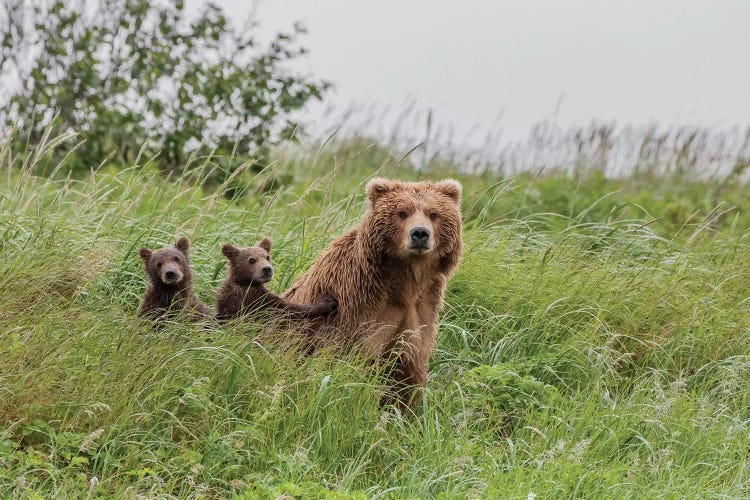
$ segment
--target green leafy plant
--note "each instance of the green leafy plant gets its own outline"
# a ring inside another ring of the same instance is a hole
[[[266,166],[269,148],[278,141],[297,138],[300,129],[294,114],[312,99],[320,99],[330,83],[289,73],[286,63],[306,54],[298,39],[306,30],[297,24],[291,33],[278,33],[267,47],[260,47],[249,26],[239,30],[216,4],[208,3],[198,17],[188,16],[183,0],[174,0],[167,4],[136,0],[98,0],[94,2],[56,2],[30,5],[22,0],[1,0],[0,7],[0,70],[5,87],[12,89],[7,102],[0,102],[0,122],[17,125],[16,146],[38,143],[50,128],[77,133],[84,142],[57,149],[57,155],[72,155],[70,162],[74,169],[90,171],[109,158],[129,166],[140,157],[142,162],[158,154],[154,163],[165,173],[179,173],[185,168],[190,155],[218,155],[218,175],[230,173],[244,161],[251,160],[256,169]]]
[[[466,372],[463,377],[464,383],[463,388],[468,394],[469,401],[474,405],[480,407],[489,407],[506,415],[518,416],[530,408],[536,408],[545,404],[558,393],[555,387],[544,383],[529,375],[522,375],[515,366],[501,365],[481,365]]]

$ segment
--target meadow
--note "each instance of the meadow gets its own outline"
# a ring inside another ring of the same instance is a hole
[[[425,164],[363,139],[337,140],[278,149],[272,166],[257,174],[246,168],[217,188],[202,188],[200,179],[213,175],[214,159],[194,157],[183,175],[166,179],[142,157],[124,170],[104,164],[88,175],[67,176],[54,139],[48,137],[28,155],[18,155],[7,142],[0,145],[0,494],[4,497],[95,497],[400,498],[492,498],[750,497],[750,199],[744,159],[728,174],[712,177],[693,170],[650,167],[622,176],[607,175],[593,163],[573,169],[505,173],[433,158]],[[430,379],[422,398],[405,415],[379,405],[383,389],[377,372],[358,356],[322,352],[306,358],[259,336],[259,325],[200,326],[174,323],[157,332],[135,316],[146,283],[137,248],[164,246],[183,234],[190,238],[197,293],[210,304],[226,269],[220,243],[253,244],[265,234],[273,238],[276,276],[270,288],[281,293],[332,239],[357,222],[364,210],[364,184],[375,174],[408,180],[454,176],[464,184],[464,259],[449,287]],[[223,188],[241,182],[248,190],[237,199],[226,199]]]

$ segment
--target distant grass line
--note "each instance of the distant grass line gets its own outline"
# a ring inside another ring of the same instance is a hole
[[[183,177],[167,181],[143,165],[121,170],[104,166],[86,177],[36,177],[8,147],[0,147],[0,490],[3,496],[224,496],[241,493],[251,497],[528,497],[745,497],[750,495],[750,219],[746,184],[668,175],[609,179],[594,171],[497,179],[490,174],[458,174],[447,165],[432,165],[423,176],[434,179],[455,175],[465,184],[465,258],[450,284],[427,391],[409,416],[380,409],[381,377],[366,360],[326,352],[307,358],[294,353],[282,337],[273,343],[259,325],[198,326],[175,323],[158,332],[136,320],[136,310],[145,285],[138,247],[167,245],[183,234],[191,238],[197,292],[209,303],[225,271],[220,243],[252,244],[265,234],[274,238],[277,292],[285,289],[327,244],[362,216],[364,182],[372,174],[411,179],[421,176],[410,163],[386,151],[333,141],[321,150],[283,149],[274,167],[257,175],[247,171],[236,176],[250,188],[247,196],[234,201],[200,186],[200,176],[214,167],[206,158]]]

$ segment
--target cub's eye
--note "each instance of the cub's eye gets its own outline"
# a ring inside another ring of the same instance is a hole
[[[408,216],[408,214],[404,211],[402,211],[398,213],[400,219],[406,219]]]
[[[269,262],[271,261],[271,256],[270,255],[266,257]]]
[[[159,262],[156,264],[157,268],[159,268],[163,265],[161,264],[163,263]]]
[[[254,258],[250,258],[248,262],[250,263],[248,264],[252,264],[251,265],[256,263],[256,259]]]
[[[174,256],[173,259],[175,262],[179,262],[180,258],[178,256]]]
[[[430,218],[433,222],[434,221],[438,218],[438,214],[433,212],[433,213],[430,214]]]

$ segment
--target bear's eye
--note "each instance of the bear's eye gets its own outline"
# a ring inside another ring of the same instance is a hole
[[[438,218],[438,214],[433,212],[433,213],[430,214],[430,218],[433,222],[434,221]]]
[[[162,266],[162,262],[157,262],[156,266],[158,267],[156,268],[160,268]]]
[[[269,254],[267,257],[266,255],[266,258],[270,263],[271,259],[271,258]]]
[[[400,219],[406,219],[408,216],[408,214],[404,211],[400,211],[398,215]]]
[[[248,262],[250,263],[248,264],[252,264],[251,265],[256,263],[256,259],[254,258],[250,258]]]
[[[180,258],[178,256],[174,256],[173,259],[175,262],[179,262]]]

